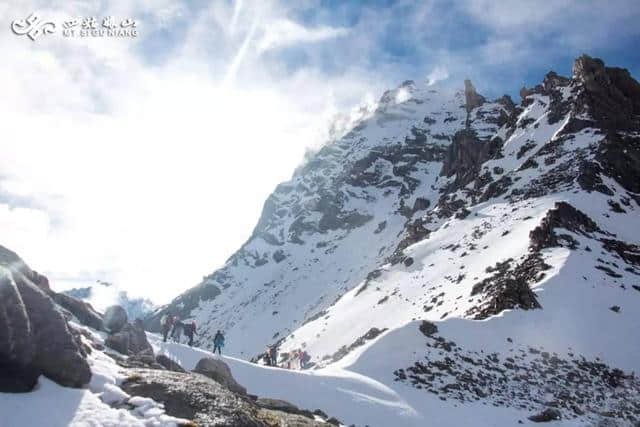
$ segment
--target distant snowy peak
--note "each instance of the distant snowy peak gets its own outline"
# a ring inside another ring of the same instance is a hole
[[[104,312],[106,308],[112,305],[121,305],[127,313],[129,319],[144,319],[157,308],[150,300],[142,298],[130,298],[126,291],[120,289],[115,285],[111,283],[102,281],[97,281],[93,285],[81,288],[76,288],[61,292],[67,295],[74,297],[89,303],[100,312]]]

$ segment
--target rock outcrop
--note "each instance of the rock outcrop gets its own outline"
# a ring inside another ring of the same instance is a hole
[[[124,355],[136,355],[142,353],[150,353],[153,359],[153,349],[148,340],[141,320],[137,319],[134,324],[126,323],[119,332],[109,335],[105,341],[106,346]]]
[[[96,330],[104,330],[102,316],[97,312],[93,308],[90,304],[73,297],[60,293],[51,292],[50,293],[51,298],[59,305],[68,311],[77,318],[80,323]]]
[[[173,416],[191,420],[197,425],[203,427],[217,426],[242,427],[290,426],[303,427],[319,427],[326,424],[318,422],[311,417],[261,407],[248,397],[234,393],[218,382],[199,374],[142,369],[132,370],[133,375],[122,385],[123,390],[132,395],[137,396],[147,397],[163,403],[167,413]]]
[[[109,332],[114,333],[120,332],[127,323],[128,320],[126,312],[123,307],[118,305],[114,305],[107,308],[105,312],[103,317],[104,325]]]
[[[464,82],[465,88],[464,92],[465,96],[465,107],[467,112],[471,112],[473,109],[478,107],[485,103],[485,98],[479,94],[477,92],[471,81],[467,78]]]
[[[183,373],[187,371],[177,362],[167,356],[163,354],[156,355],[156,362],[161,365],[166,369],[171,371]]]
[[[573,69],[573,78],[580,83],[585,90],[580,99],[578,112],[589,113],[604,129],[619,131],[624,130],[629,131],[640,130],[640,84],[632,78],[628,70],[615,67],[606,67],[603,61],[598,58],[592,58],[587,55],[583,55],[576,59]]]
[[[199,361],[194,370],[194,372],[199,373],[208,377],[223,385],[234,393],[246,394],[246,388],[239,384],[237,382],[233,377],[230,369],[227,364],[220,360],[212,358],[204,358]]]
[[[35,386],[38,376],[42,374],[62,385],[73,387],[82,387],[90,381],[91,372],[80,347],[72,334],[62,313],[58,311],[53,300],[27,277],[34,277],[30,269],[14,254],[0,246],[0,367],[0,391],[13,392],[29,391]]]

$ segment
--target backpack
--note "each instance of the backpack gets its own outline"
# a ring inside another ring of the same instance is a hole
[[[167,314],[164,314],[161,318],[160,322],[162,326],[166,326],[168,322],[168,318]]]

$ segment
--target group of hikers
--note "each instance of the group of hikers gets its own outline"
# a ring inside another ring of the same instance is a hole
[[[303,349],[299,349],[286,353],[278,353],[278,348],[274,345],[268,347],[262,358],[267,366],[279,367],[289,369],[306,369],[310,367],[310,363],[311,357],[307,351]]]
[[[182,322],[179,316],[175,316],[169,313],[165,313],[160,320],[163,336],[163,340],[165,343],[170,336],[175,342],[180,343],[182,335],[183,333],[188,339],[188,345],[193,347],[193,340],[196,333],[196,325],[195,321],[187,322]],[[224,347],[224,342],[225,338],[223,333],[219,330],[218,330],[214,338],[214,345],[213,354],[217,350],[219,355],[221,355],[222,347]]]
[[[283,353],[279,353],[276,344],[268,347],[261,357],[267,366],[279,367],[289,369],[307,369],[312,366],[311,357],[307,351],[303,349],[298,349]],[[164,343],[170,338],[180,344],[183,333],[188,339],[188,345],[193,346],[194,335],[196,335],[196,325],[195,321],[187,322],[183,322],[179,316],[166,313],[160,319]],[[225,343],[225,336],[219,329],[215,335],[213,341],[213,354],[217,351],[220,356]],[[258,360],[251,360],[255,363]]]

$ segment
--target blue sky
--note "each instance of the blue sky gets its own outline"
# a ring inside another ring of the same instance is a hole
[[[89,0],[59,3],[51,0],[9,0],[0,6],[3,65],[0,70],[2,128],[0,167],[0,243],[20,253],[32,266],[48,275],[54,287],[85,286],[92,280],[112,281],[132,292],[164,303],[220,266],[250,235],[265,200],[279,182],[287,180],[306,154],[326,142],[328,128],[337,115],[376,101],[386,89],[394,88],[406,80],[435,80],[446,89],[462,89],[464,78],[470,78],[480,93],[493,98],[509,92],[516,102],[521,85],[537,85],[550,69],[569,77],[574,58],[584,53],[603,58],[608,65],[628,68],[636,78],[640,75],[640,1],[551,0],[542,2],[523,0],[382,1],[262,0]],[[132,17],[139,20],[139,37],[132,39],[68,38],[56,33],[33,41],[10,32],[11,22],[35,11],[58,22],[74,17]]]
[[[607,64],[628,68],[634,76],[640,72],[640,49],[635,48],[640,41],[640,4],[635,1],[616,1],[606,4],[594,1],[507,2],[475,1],[355,1],[320,0],[297,2],[295,6],[277,7],[284,17],[306,28],[338,28],[346,30],[343,36],[328,38],[320,43],[290,45],[263,53],[261,59],[262,71],[293,74],[299,70],[314,69],[330,77],[355,71],[392,86],[408,78],[421,79],[437,66],[445,67],[449,72],[452,85],[459,84],[465,78],[470,78],[489,96],[499,96],[506,92],[515,97],[521,85],[536,85],[550,69],[570,77],[573,60],[582,53],[603,58]],[[187,3],[181,15],[172,25],[144,38],[138,47],[142,56],[152,63],[168,61],[173,50],[180,49],[191,23],[207,10],[208,2],[195,1]],[[210,55],[213,64],[226,51],[233,52],[237,46],[212,24],[201,52]],[[223,3],[232,8],[234,2],[228,1]],[[253,5],[247,4],[243,9],[250,9]]]

